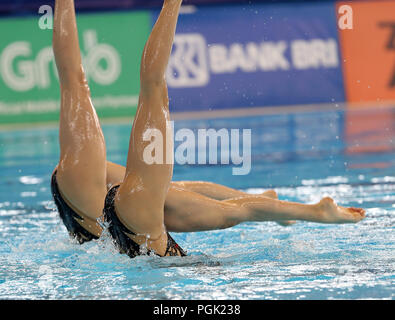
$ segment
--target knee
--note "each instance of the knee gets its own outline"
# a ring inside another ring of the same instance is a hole
[[[276,191],[274,190],[269,190],[264,192],[260,195],[274,199],[278,199],[278,195]]]
[[[221,226],[220,225],[220,229],[225,229],[233,227],[241,223],[241,221],[240,220],[227,218],[226,220],[225,218]]]
[[[68,88],[72,90],[82,90],[86,92],[88,94],[90,94],[90,90],[86,78],[84,71],[80,65],[78,68],[74,68],[63,69],[65,70],[60,69],[59,73],[59,77],[61,85],[64,88]]]
[[[248,209],[238,204],[237,203],[234,207],[227,210],[223,213],[222,218],[222,227],[223,229],[232,227],[237,225],[241,223],[241,222],[248,221],[248,217],[250,214]]]

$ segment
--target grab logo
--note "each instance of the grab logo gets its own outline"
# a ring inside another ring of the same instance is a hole
[[[206,51],[206,42],[202,35],[198,34],[182,34],[176,36],[174,40],[172,55],[168,65],[166,78],[169,86],[177,88],[182,87],[198,87],[207,85],[209,81],[209,74]]]
[[[52,47],[48,46],[43,48],[35,55],[33,52],[31,43],[28,41],[18,41],[8,44],[0,53],[0,64],[1,76],[6,86],[15,91],[24,92],[31,90],[35,88],[42,89],[48,89],[51,85],[51,74],[58,77],[54,59]],[[83,63],[87,78],[98,84],[105,86],[110,85],[118,79],[121,72],[121,60],[118,51],[110,45],[105,43],[98,43],[96,30],[87,30],[83,32],[83,47],[85,54],[82,54]]]

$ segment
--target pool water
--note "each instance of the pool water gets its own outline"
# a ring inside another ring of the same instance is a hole
[[[367,218],[358,224],[331,225],[303,222],[285,228],[273,222],[260,223],[250,222],[226,230],[192,233],[173,233],[175,240],[188,251],[189,257],[141,257],[130,259],[115,250],[107,234],[100,239],[81,246],[70,240],[65,228],[60,221],[50,194],[50,176],[59,156],[57,127],[0,131],[0,299],[348,299],[394,299],[395,221],[395,108],[375,109],[352,111],[336,110],[209,120],[176,121],[175,128],[240,128],[252,128],[252,166],[250,174],[243,176],[232,176],[232,165],[175,165],[174,180],[209,180],[253,193],[275,188],[281,199],[309,203],[313,203],[325,196],[331,196],[341,205],[362,207],[367,210]],[[130,129],[130,124],[108,124],[103,126],[109,160],[125,165]]]

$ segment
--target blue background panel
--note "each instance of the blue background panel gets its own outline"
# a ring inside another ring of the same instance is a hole
[[[345,100],[334,3],[328,2],[320,3],[302,3],[297,6],[288,3],[276,4],[258,4],[246,6],[222,6],[200,7],[180,15],[175,42],[167,76],[172,109],[174,111],[211,110],[232,108],[341,102]],[[157,12],[153,16],[153,24],[157,17]]]

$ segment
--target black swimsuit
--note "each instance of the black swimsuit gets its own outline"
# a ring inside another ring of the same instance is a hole
[[[119,186],[115,186],[108,191],[105,201],[105,206],[103,212],[105,221],[109,223],[109,231],[114,241],[118,247],[121,253],[125,253],[132,258],[138,255],[145,254],[140,250],[140,246],[128,237],[126,234],[134,235],[136,234],[129,230],[120,222],[115,212],[114,203],[114,197]],[[75,239],[81,244],[95,239],[95,240],[100,238],[92,234],[80,225],[77,220],[83,221],[84,219],[67,204],[60,193],[56,178],[57,171],[55,170],[51,179],[51,192],[58,210],[60,217],[67,229],[70,236]],[[164,256],[186,256],[186,253],[173,239],[168,232],[167,234],[168,239],[166,251]],[[150,254],[149,250],[146,254]]]
[[[104,221],[109,223],[108,229],[114,241],[118,248],[121,253],[126,253],[129,257],[133,258],[139,255],[150,254],[150,249],[147,253],[142,252],[140,245],[135,242],[126,235],[137,235],[131,231],[123,225],[117,216],[115,211],[114,200],[115,195],[119,186],[119,185],[111,188],[108,192],[105,200],[104,211],[103,209],[104,217]],[[168,232],[167,233],[168,241],[166,251],[164,256],[186,256],[186,252],[175,242]]]
[[[93,239],[99,239],[97,236],[90,233],[77,222],[76,219],[83,221],[84,219],[69,206],[62,197],[59,190],[56,178],[57,171],[55,170],[52,176],[51,181],[51,191],[60,216],[69,233],[72,238],[76,238],[80,244],[89,241]]]

